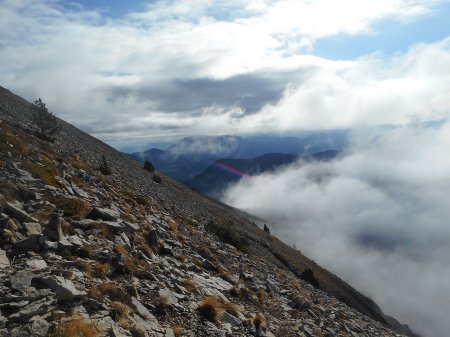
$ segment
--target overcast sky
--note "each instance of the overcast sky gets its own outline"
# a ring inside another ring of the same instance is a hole
[[[337,1],[315,0],[262,0],[118,1],[0,0],[0,84],[30,100],[41,97],[54,113],[96,136],[110,142],[124,139],[173,137],[182,135],[293,131],[392,123],[399,124],[448,117],[450,102],[447,98],[450,78],[450,26],[448,22],[450,5],[448,0],[345,0]]]

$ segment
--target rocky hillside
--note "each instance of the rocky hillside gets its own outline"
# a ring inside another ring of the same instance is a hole
[[[250,222],[240,213],[227,206],[201,196],[162,175],[156,176],[144,170],[135,162],[94,138],[58,119],[43,118],[52,128],[44,129],[31,104],[0,87],[0,336],[56,336],[61,337],[136,336],[400,336],[400,326],[394,321],[386,318],[375,304],[335,276]],[[309,267],[318,279],[318,287],[314,287],[299,277]]]

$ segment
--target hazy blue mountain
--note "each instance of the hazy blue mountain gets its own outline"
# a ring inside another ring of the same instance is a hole
[[[290,164],[302,158],[306,161],[315,160],[327,160],[335,158],[340,153],[334,149],[325,151],[306,156],[278,153],[265,154],[251,159],[221,159],[213,162],[202,172],[191,179],[183,182],[189,187],[205,195],[215,198],[219,198],[224,191],[230,184],[235,183],[246,176],[251,176],[266,172],[273,171],[282,167]]]
[[[220,159],[249,159],[272,153],[307,156],[319,152],[327,150],[334,150],[339,151],[344,149],[347,143],[348,131],[344,130],[335,130],[312,133],[296,137],[284,137],[271,135],[239,136],[228,135],[222,136],[200,136],[186,137],[164,150],[154,148],[141,152],[136,152],[129,155],[134,159],[142,162],[147,159],[152,162],[156,169],[179,181],[189,181],[208,167],[212,161]]]

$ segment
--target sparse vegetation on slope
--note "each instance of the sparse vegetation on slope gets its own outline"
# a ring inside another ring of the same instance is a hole
[[[326,327],[342,335],[363,330],[374,336],[395,337],[395,333],[386,326],[348,307],[323,291],[312,287],[298,277],[299,271],[311,266],[320,282],[345,290],[338,294],[353,299],[355,308],[364,303],[364,298],[345,284],[275,238],[265,233],[231,208],[203,197],[165,177],[162,184],[155,184],[151,176],[136,164],[99,141],[60,121],[62,127],[53,144],[36,138],[29,118],[21,111],[15,115],[9,112],[0,126],[0,134],[21,134],[21,139],[30,151],[0,153],[0,167],[6,179],[1,179],[0,228],[0,334],[45,336],[57,333],[63,336],[74,326],[79,327],[79,337],[88,332],[98,337],[115,336],[142,336],[179,334],[201,336],[225,335],[250,336],[264,332],[291,336],[307,334],[307,329],[318,334],[327,334]],[[24,162],[42,164],[46,162],[56,170],[51,172],[58,184],[50,185],[35,177],[23,166]],[[98,171],[98,160],[104,154],[113,173],[107,177]],[[6,100],[15,99],[0,88],[0,94]],[[29,106],[20,100],[8,106]],[[370,304],[366,309],[373,314]],[[22,129],[14,130],[19,123]]]

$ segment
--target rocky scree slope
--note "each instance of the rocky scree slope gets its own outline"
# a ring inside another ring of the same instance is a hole
[[[0,87],[0,336],[167,336],[402,336],[386,324],[385,318],[375,304],[339,279],[285,244],[261,230],[231,208],[203,197],[166,177],[159,184],[136,163],[94,138],[58,119],[59,132],[51,137],[39,137],[32,117],[31,104]],[[319,279],[321,289],[313,287],[297,277],[304,268],[311,268]],[[98,170],[104,155],[112,174],[104,175]]]

